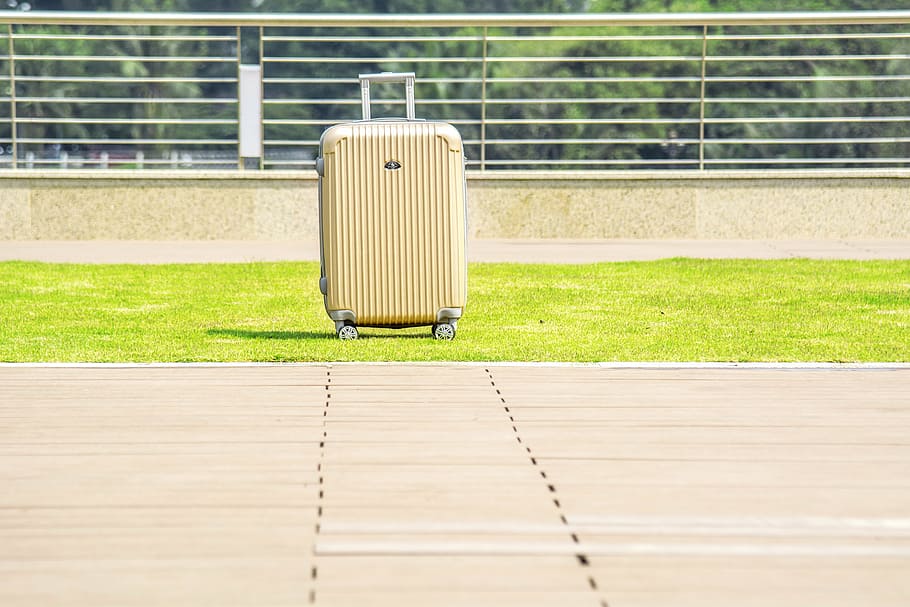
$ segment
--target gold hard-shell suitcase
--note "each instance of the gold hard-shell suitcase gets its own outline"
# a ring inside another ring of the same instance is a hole
[[[436,339],[452,339],[467,300],[465,163],[462,138],[451,124],[415,119],[414,73],[386,73],[360,75],[364,120],[332,126],[323,133],[318,157],[321,265],[320,285],[327,311],[341,339],[357,339],[359,326],[397,328],[431,325]],[[407,118],[370,120],[370,83],[405,83]]]

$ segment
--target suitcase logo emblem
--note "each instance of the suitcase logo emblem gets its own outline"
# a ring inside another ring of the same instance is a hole
[[[398,161],[394,160],[389,160],[389,161],[385,163],[384,168],[387,170],[396,170],[400,169],[402,165]]]

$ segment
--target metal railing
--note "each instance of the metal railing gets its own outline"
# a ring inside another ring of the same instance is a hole
[[[321,132],[331,124],[360,118],[357,73],[387,70],[417,72],[418,117],[453,122],[463,133],[470,166],[477,169],[540,169],[907,168],[910,163],[910,11],[877,12],[636,15],[318,15],[79,13],[0,13],[0,132],[0,168],[312,168]],[[261,64],[261,154],[252,158],[240,157],[240,65]],[[379,98],[377,115],[401,112],[400,102]]]

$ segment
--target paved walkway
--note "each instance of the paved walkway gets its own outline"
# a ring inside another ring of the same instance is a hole
[[[0,606],[369,606],[699,606],[905,606],[910,599],[910,369],[692,369],[447,365],[329,365],[95,368],[0,366]]]
[[[803,257],[831,259],[910,259],[910,239],[902,240],[585,240],[477,240],[469,242],[468,253],[470,261],[509,261],[547,263],[584,263],[602,261],[650,260],[672,257],[720,258],[780,258]],[[131,241],[0,241],[0,261],[13,259],[58,262],[113,263],[243,262],[254,261],[319,260],[318,243],[302,241],[277,242],[267,241],[187,241],[165,242]]]

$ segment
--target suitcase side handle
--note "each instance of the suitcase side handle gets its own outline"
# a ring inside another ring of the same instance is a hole
[[[361,89],[363,120],[371,120],[370,101],[370,85],[372,82],[381,83],[404,83],[406,96],[406,115],[408,120],[414,120],[416,115],[415,106],[414,86],[416,77],[414,72],[401,73],[397,72],[384,72],[376,74],[360,74],[359,77]]]

